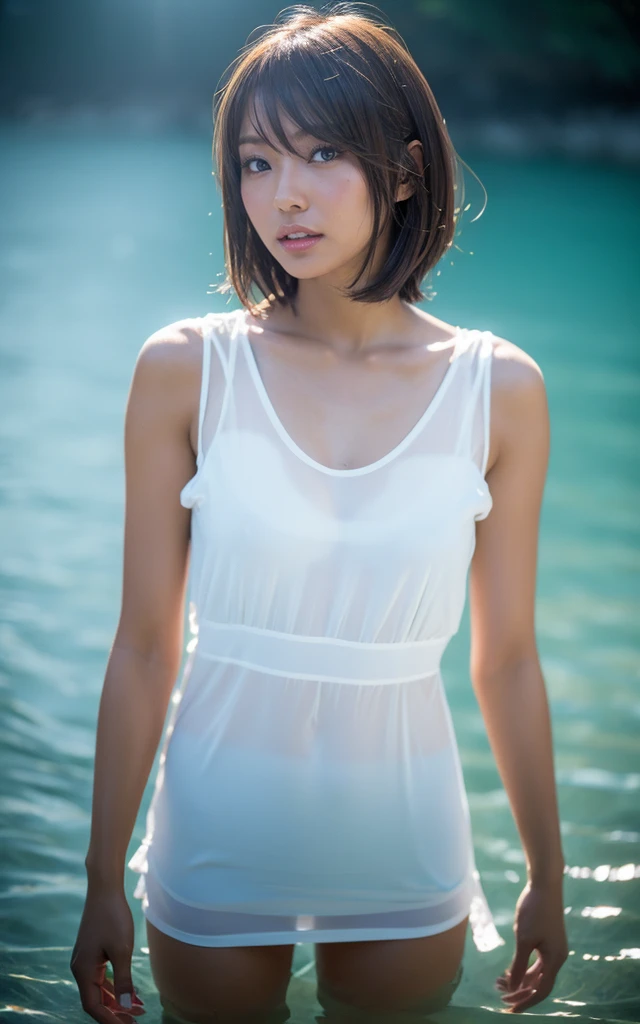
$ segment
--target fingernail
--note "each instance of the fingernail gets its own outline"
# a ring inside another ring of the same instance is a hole
[[[119,998],[119,1003],[123,1008],[128,1010],[132,1008],[132,998],[130,993],[123,993]]]

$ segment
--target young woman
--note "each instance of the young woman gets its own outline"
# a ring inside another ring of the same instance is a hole
[[[537,536],[550,439],[545,388],[539,366],[517,346],[486,331],[450,325],[417,308],[421,281],[451,246],[458,217],[455,152],[428,84],[394,31],[342,4],[328,10],[294,7],[240,55],[218,96],[214,145],[224,210],[226,262],[241,309],[172,323],[146,340],[135,367],[126,416],[126,509],[122,611],[108,665],[99,713],[87,899],[71,964],[86,1012],[105,1024],[130,1006],[132,1018],[143,1012],[132,985],[133,922],[122,884],[126,851],[163,727],[183,648],[183,604],[189,563],[190,656],[173,707],[143,842],[131,860],[146,920],[152,972],[168,1021],[287,1020],[286,994],[295,942],[315,942],[319,1000],[327,1015],[407,1010],[425,1014],[446,1005],[460,979],[467,927],[480,951],[501,945],[475,866],[466,793],[440,669],[441,657],[462,616],[469,566],[472,628],[471,678],[525,851],[528,879],[515,908],[515,956],[497,984],[512,1011],[524,1011],[548,996],[567,953],[562,894],[563,869],[548,704],[533,631]],[[104,979],[106,962],[113,964],[114,984]]]

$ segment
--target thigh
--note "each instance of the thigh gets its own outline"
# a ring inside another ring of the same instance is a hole
[[[455,978],[462,961],[468,918],[443,933],[419,938],[331,943],[316,943],[315,949],[318,984],[331,996],[355,1007],[373,1010],[394,1009],[408,1009],[427,999]]]
[[[147,920],[146,925],[151,969],[154,982],[162,998],[174,1013],[195,1024],[206,1024],[221,1019],[217,1014],[228,1013],[258,1013],[276,1009],[284,1004],[291,973],[294,945],[282,945],[241,947],[205,947],[185,943],[163,933]]]

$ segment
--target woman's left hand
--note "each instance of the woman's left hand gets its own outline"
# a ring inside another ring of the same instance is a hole
[[[562,883],[561,879],[547,884],[528,883],[518,899],[515,912],[514,931],[516,938],[516,948],[511,965],[497,980],[496,987],[504,993],[502,999],[510,1008],[510,1012],[520,1012],[540,1002],[549,995],[554,985],[558,972],[568,956],[568,944],[565,928]],[[536,950],[539,955],[532,966],[528,967],[530,955]]]

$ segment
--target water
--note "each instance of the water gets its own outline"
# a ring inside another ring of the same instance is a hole
[[[221,298],[207,294],[222,269],[220,204],[211,175],[209,137],[146,137],[6,126],[0,132],[4,158],[0,176],[3,211],[0,365],[1,448],[0,527],[2,762],[2,1020],[86,1021],[68,965],[84,901],[96,714],[105,666],[119,613],[123,511],[122,427],[126,396],[137,352],[147,334],[177,318],[223,308]],[[639,216],[637,176],[630,170],[544,162],[504,164],[463,154],[488,189],[488,209],[477,223],[467,222],[450,262],[442,260],[433,314],[458,325],[486,327],[520,345],[538,361],[546,378],[552,424],[552,452],[541,525],[537,613],[539,648],[552,708],[563,841],[569,871],[564,885],[570,955],[550,997],[529,1012],[577,1020],[639,1020],[640,806],[638,608],[638,434],[640,375],[634,293]],[[506,947],[480,955],[468,941],[463,982],[440,1020],[480,1022],[503,1008],[492,983],[511,961],[513,910],[526,876],[521,848],[468,678],[468,612],[443,664],[469,792],[478,865]],[[311,945],[296,946],[289,1002],[295,1024],[310,1024],[318,1012]],[[151,977],[139,901],[130,899],[137,876],[128,871],[127,891],[137,925],[133,978],[146,1004],[149,1024],[160,1020],[159,1001]],[[142,837],[156,761],[129,849],[130,856]],[[483,197],[470,178],[471,217]]]

